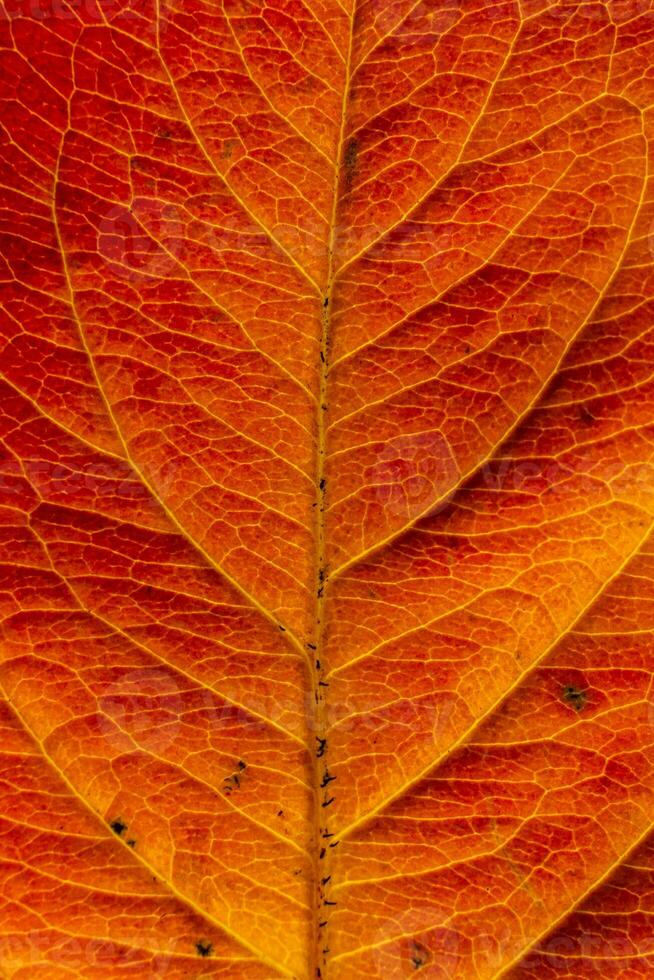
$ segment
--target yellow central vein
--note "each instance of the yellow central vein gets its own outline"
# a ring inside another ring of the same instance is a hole
[[[325,681],[326,665],[324,657],[325,603],[329,577],[326,562],[326,537],[325,533],[327,432],[329,343],[335,274],[335,258],[340,175],[340,170],[346,127],[347,103],[351,80],[351,68],[356,0],[353,4],[349,17],[349,36],[343,83],[340,124],[335,151],[331,217],[328,247],[328,260],[326,292],[323,298],[317,429],[316,478],[316,497],[315,646],[314,697],[315,701],[314,724],[318,746],[314,760],[314,781],[315,791],[314,814],[314,877],[316,916],[312,961],[309,976],[324,977],[326,962],[326,939],[321,922],[327,922],[327,887],[330,877],[330,853],[328,824],[323,822],[323,813],[326,819],[331,798],[328,763],[327,736],[328,719],[325,692],[328,688]]]

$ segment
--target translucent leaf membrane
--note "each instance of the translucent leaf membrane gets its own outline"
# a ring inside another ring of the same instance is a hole
[[[126,0],[19,0],[5,5],[2,34],[0,441],[0,974],[4,980],[227,978],[498,980],[647,979],[654,969],[653,877],[654,323],[654,2],[650,0],[349,0]]]

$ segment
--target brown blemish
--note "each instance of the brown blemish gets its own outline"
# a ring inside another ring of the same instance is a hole
[[[357,139],[352,139],[348,141],[345,150],[343,163],[344,171],[344,179],[346,191],[351,191],[355,179],[358,173],[358,166],[359,144]]]
[[[417,941],[411,942],[410,954],[411,962],[415,970],[420,970],[430,961],[431,956],[427,948]]]
[[[588,699],[585,691],[573,685],[567,685],[563,687],[561,694],[562,700],[579,713],[585,706]]]

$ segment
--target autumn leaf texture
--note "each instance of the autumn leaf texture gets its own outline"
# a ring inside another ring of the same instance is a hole
[[[654,0],[6,0],[2,16],[0,450],[0,980],[403,980],[648,980],[654,973]]]

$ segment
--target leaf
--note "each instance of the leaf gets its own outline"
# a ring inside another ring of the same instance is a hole
[[[403,978],[638,978],[652,975],[654,572],[653,256],[654,4],[651,0],[333,0],[197,0],[8,0],[2,25],[4,49],[1,416],[2,571],[0,863],[0,976],[13,980],[83,978]]]

